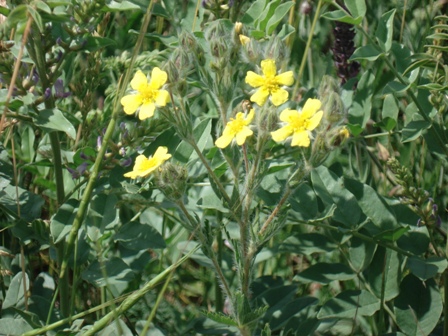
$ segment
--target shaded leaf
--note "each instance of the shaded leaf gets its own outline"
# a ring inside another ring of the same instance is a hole
[[[347,290],[340,293],[335,297],[327,301],[322,307],[317,316],[319,319],[332,318],[354,318],[358,315],[367,316],[371,316],[380,309],[380,300],[366,290]]]

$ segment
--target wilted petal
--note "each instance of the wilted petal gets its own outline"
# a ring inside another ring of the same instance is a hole
[[[316,128],[319,124],[321,120],[323,115],[323,111],[319,111],[310,118],[307,125],[307,130],[312,130]]]
[[[264,84],[265,80],[263,77],[257,74],[252,71],[248,71],[245,80],[245,82],[255,88],[262,86]]]
[[[280,74],[275,77],[276,81],[279,85],[283,85],[290,86],[294,83],[294,79],[293,72],[291,71],[287,71],[287,72]]]
[[[140,120],[144,120],[145,119],[150,118],[154,115],[155,107],[156,107],[154,103],[152,102],[150,102],[142,105],[138,115]]]
[[[124,112],[127,114],[133,114],[140,106],[142,102],[142,98],[141,95],[137,94],[132,94],[134,95],[128,95],[123,97],[120,102],[123,106]]]
[[[271,93],[271,99],[272,103],[276,106],[278,106],[284,103],[288,100],[289,93],[285,90],[281,88],[279,88],[272,92]]]
[[[251,101],[254,102],[260,106],[262,106],[266,101],[269,95],[269,91],[266,88],[262,87],[258,89],[250,98]]]
[[[146,77],[141,70],[138,70],[131,81],[131,86],[134,90],[138,90],[143,86],[148,84],[147,79]]]
[[[158,89],[160,88],[166,83],[167,79],[167,74],[166,72],[161,70],[157,67],[156,67],[152,70],[151,79],[149,85],[150,87],[154,89]]]
[[[278,131],[271,132],[271,135],[274,141],[279,142],[283,141],[291,135],[293,131],[291,127],[292,126],[287,125],[277,130]]]
[[[310,139],[307,131],[300,131],[294,133],[292,139],[291,146],[297,146],[308,147],[310,144]]]
[[[263,74],[267,77],[274,77],[276,74],[277,69],[276,68],[275,61],[270,59],[266,59],[261,62],[261,66]]]

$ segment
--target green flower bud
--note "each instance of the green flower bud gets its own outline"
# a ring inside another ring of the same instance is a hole
[[[184,196],[186,188],[188,176],[188,170],[183,166],[169,162],[167,162],[160,168],[157,175],[156,184],[161,191],[172,201],[176,201],[180,199]]]

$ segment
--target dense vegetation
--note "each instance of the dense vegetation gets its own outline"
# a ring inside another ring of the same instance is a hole
[[[285,0],[150,0],[61,0],[7,1],[0,2],[0,334],[11,335],[417,335],[448,335],[447,305],[448,141],[448,22],[446,1]]]

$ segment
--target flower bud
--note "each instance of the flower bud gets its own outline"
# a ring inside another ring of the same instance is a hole
[[[289,55],[289,52],[286,45],[282,39],[276,36],[270,40],[270,41],[266,49],[265,54],[265,59],[282,60],[286,59],[287,55]]]
[[[161,191],[172,201],[176,201],[180,199],[184,196],[186,188],[188,176],[188,170],[183,166],[169,162],[167,162],[160,168],[157,175],[156,184]]]

